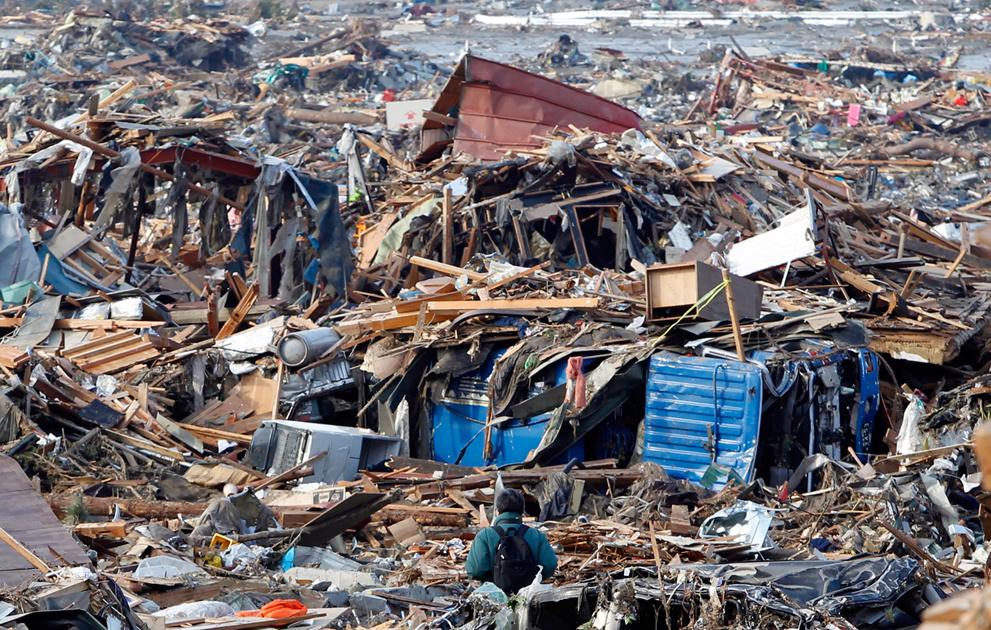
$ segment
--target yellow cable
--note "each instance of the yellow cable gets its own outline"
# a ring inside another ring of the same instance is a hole
[[[652,343],[651,348],[655,347],[664,340],[669,333],[685,319],[691,315],[696,314],[711,303],[725,288],[729,282],[724,280],[717,285],[704,295],[681,316],[665,330],[663,334]]]

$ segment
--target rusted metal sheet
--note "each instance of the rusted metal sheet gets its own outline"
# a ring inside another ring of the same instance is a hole
[[[456,110],[457,123],[453,131],[454,153],[462,152],[486,160],[499,160],[506,150],[539,148],[544,143],[538,138],[556,127],[574,126],[604,133],[620,133],[628,129],[641,127],[641,119],[636,113],[613,102],[576,88],[513,67],[469,55],[464,57],[439,98],[432,111],[447,116]],[[441,122],[428,120],[423,127],[422,150],[437,149],[438,132],[445,127]]]
[[[261,171],[260,167],[251,161],[232,156],[225,155],[191,147],[181,147],[181,163],[189,165],[195,165],[201,168],[251,180],[257,179]],[[164,148],[154,148],[141,151],[142,163],[154,166],[163,164],[168,165],[174,164],[180,149],[175,145]],[[44,181],[55,181],[68,178],[72,173],[75,157],[69,157],[37,170],[44,173]],[[106,161],[106,157],[95,155],[91,165],[91,170],[99,170]],[[0,188],[1,193],[5,188]]]
[[[14,459],[0,454],[0,501],[4,507],[0,511],[0,527],[51,567],[63,565],[48,549],[53,550],[68,562],[74,564],[90,564],[88,557],[57,518]],[[0,587],[15,588],[31,577],[41,573],[32,564],[5,542],[0,541]]]
[[[176,145],[161,149],[149,149],[141,152],[142,162],[149,165],[170,164],[175,162],[177,154],[181,155],[181,163],[190,164],[206,169],[253,180],[257,178],[261,170],[255,163],[237,157],[225,155],[191,147],[182,147],[181,151]]]

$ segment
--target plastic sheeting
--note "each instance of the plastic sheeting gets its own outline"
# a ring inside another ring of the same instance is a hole
[[[9,286],[25,280],[36,281],[40,279],[41,269],[41,262],[31,242],[29,234],[24,225],[23,219],[16,203],[12,208],[0,203],[0,260],[5,261],[0,267],[0,288]]]
[[[898,600],[918,585],[916,579],[922,568],[914,558],[863,558],[847,561],[748,563],[709,566],[697,565],[685,567],[690,571],[706,576],[719,577],[728,585],[744,587],[749,600],[756,605],[767,605],[779,610],[796,606],[846,618],[853,622],[853,615],[866,613],[869,609],[885,607]]]
[[[347,284],[354,266],[354,261],[348,234],[339,210],[338,201],[338,187],[334,184],[291,171],[290,174],[318,217],[317,251],[320,264],[320,275],[335,291],[337,296],[344,297]]]
[[[660,584],[655,577],[614,580],[604,602],[600,593],[598,610],[607,610],[610,604],[632,594],[636,600],[669,609],[676,607],[698,611],[704,606],[717,611],[721,608],[741,620],[765,620],[768,612],[795,619],[785,627],[806,628],[819,626],[824,617],[840,618],[861,629],[891,630],[918,627],[918,612],[944,595],[927,579],[914,558],[869,557],[842,561],[787,561],[701,565],[676,565],[664,570]],[[561,603],[587,597],[596,586],[588,583],[571,585],[537,594],[527,605],[536,630],[560,626],[561,619],[553,612],[562,610]],[[775,627],[741,623],[738,627]],[[580,624],[586,619],[574,617],[568,620]],[[558,622],[553,626],[544,619]]]

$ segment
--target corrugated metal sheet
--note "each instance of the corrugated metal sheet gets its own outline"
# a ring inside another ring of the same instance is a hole
[[[523,422],[513,419],[494,425],[491,434],[494,461],[486,461],[484,457],[484,427],[490,402],[488,387],[496,360],[504,354],[505,347],[491,351],[485,362],[476,370],[451,379],[450,383],[439,399],[433,403],[430,413],[430,422],[432,458],[437,461],[472,466],[483,466],[493,463],[499,466],[524,462],[528,456],[540,443],[551,415],[547,413],[530,418]],[[580,439],[552,463],[563,463],[574,457],[584,459],[584,439]],[[565,364],[562,360],[556,367],[556,384],[566,383]],[[533,387],[529,392],[531,397],[542,391]]]
[[[0,511],[0,526],[7,532],[50,566],[62,565],[49,551],[49,546],[68,562],[75,564],[89,564],[89,559],[48,506],[42,496],[35,491],[31,482],[14,459],[0,454],[0,501],[4,507]],[[0,541],[0,586],[14,588],[40,572],[5,542]]]
[[[497,160],[502,158],[506,149],[538,148],[544,143],[535,137],[546,133],[555,127],[572,125],[606,133],[619,133],[631,128],[641,128],[641,119],[636,113],[616,103],[562,83],[506,65],[469,55],[464,57],[433,108],[436,113],[448,115],[453,108],[458,107],[458,118],[454,133],[454,151],[466,153],[485,160]],[[442,124],[428,120],[424,125],[423,150],[427,150],[438,137],[429,130],[441,129]]]
[[[759,432],[762,397],[761,373],[757,366],[719,359],[658,354],[651,358],[647,384],[645,421],[644,460],[658,463],[673,477],[699,482],[713,460],[711,449],[715,449],[715,462],[730,467],[745,481],[752,475]]]

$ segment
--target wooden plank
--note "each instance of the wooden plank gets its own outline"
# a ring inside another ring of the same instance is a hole
[[[231,393],[232,394],[222,401],[216,400],[209,403],[199,410],[183,419],[180,425],[192,425],[201,427],[207,422],[221,418],[225,418],[233,414],[249,414],[253,409],[252,404],[237,394]]]
[[[132,447],[146,450],[177,462],[182,462],[186,459],[179,451],[161,446],[153,442],[110,429],[106,429],[106,434],[114,440]]]
[[[490,292],[496,289],[509,284],[517,280],[524,278],[529,275],[550,266],[551,261],[546,261],[520,272],[502,280],[494,283],[486,287]]]
[[[328,454],[325,450],[291,468],[280,474],[270,478],[256,485],[252,484],[256,491],[294,478],[294,474],[308,467],[312,464],[318,461]]]
[[[930,243],[937,246],[954,250],[959,248],[959,244],[949,240],[931,231],[927,226],[912,219],[907,214],[892,211],[891,215],[896,217],[902,220],[905,231],[907,235],[916,237],[919,240]]]
[[[221,340],[233,334],[241,324],[260,295],[260,289],[259,285],[256,281],[248,288],[247,292],[238,304],[231,316],[224,325],[216,336],[215,340]]]
[[[453,208],[452,191],[450,187],[445,187],[443,192],[442,215],[442,262],[446,265],[452,265],[453,259],[453,217],[452,212]]]
[[[239,273],[235,272],[230,274],[230,280],[232,288],[234,289],[239,300],[248,292],[248,285]]]
[[[206,321],[208,334],[213,337],[216,337],[220,329],[217,299],[215,294],[212,292],[207,296]]]
[[[146,63],[152,60],[149,54],[144,54],[136,55],[108,63],[108,66],[115,70],[121,70],[125,68]]]
[[[435,514],[443,514],[468,516],[468,514],[464,508],[444,507],[415,505],[411,505],[400,503],[393,503],[382,511],[411,512]],[[407,518],[404,514],[401,518]]]
[[[403,160],[383,147],[373,140],[367,135],[363,133],[357,133],[356,136],[364,145],[380,157],[388,162],[390,166],[401,171],[406,171],[406,166]]]
[[[385,331],[408,327],[415,326],[418,320],[418,312],[410,313],[390,314],[363,318],[341,322],[333,327],[341,335],[350,335],[356,337],[364,333],[380,331]],[[457,315],[429,314],[428,323],[452,319]]]
[[[197,303],[185,303],[174,305],[170,315],[177,326],[182,326],[194,324],[207,324],[208,320],[206,299]],[[266,298],[260,298],[248,312],[248,317],[255,317],[263,315],[278,306],[285,303],[281,300]],[[229,318],[233,312],[232,308],[225,307],[216,309],[217,317],[222,320]]]
[[[463,494],[460,490],[453,488],[445,489],[445,494],[452,500],[467,511],[472,518],[477,520],[478,516],[474,506]]]
[[[16,552],[29,562],[36,568],[46,573],[50,573],[52,569],[43,561],[35,555],[32,551],[22,544],[14,537],[0,526],[0,540],[6,543]]]
[[[427,269],[446,275],[457,277],[465,274],[471,280],[475,281],[485,279],[488,274],[479,273],[462,268],[440,262],[435,261],[418,256],[412,256],[409,260],[412,265]]]
[[[905,249],[912,252],[923,256],[940,259],[949,262],[955,261],[959,254],[959,250],[941,247],[930,243],[926,243],[912,239],[906,239],[905,244]],[[962,264],[979,269],[991,269],[991,262],[970,254],[966,254],[961,260]]]
[[[225,270],[225,278],[227,282],[234,294],[237,300],[240,301],[245,294],[243,287],[234,281],[232,273],[229,270]]]
[[[201,439],[205,437],[212,439],[214,441],[221,439],[236,443],[242,446],[248,446],[251,441],[251,436],[243,434],[230,432],[191,424],[179,423],[175,423],[180,427],[197,437]]]
[[[160,353],[152,347],[144,350],[133,355],[126,355],[108,362],[102,362],[95,366],[83,367],[84,370],[96,375],[109,374],[137,364],[149,361],[158,357]]]
[[[118,340],[104,348],[94,348],[80,354],[75,353],[63,354],[81,369],[96,374],[104,374],[159,357],[159,352],[147,337],[141,337],[132,335],[132,339]]]
[[[97,109],[104,109],[115,103],[135,89],[137,85],[137,81],[132,78],[123,85],[97,104]],[[85,113],[76,117],[71,124],[75,124],[84,121],[89,118],[89,114]]]
[[[100,357],[105,357],[114,354],[123,349],[131,349],[144,344],[150,345],[150,342],[139,336],[129,332],[119,336],[115,335],[102,338],[101,341],[107,341],[98,345],[89,347],[81,351],[77,347],[63,352],[63,356],[72,360],[77,363],[97,360]]]
[[[161,414],[157,414],[155,418],[155,422],[169,433],[172,437],[191,449],[195,453],[202,454],[204,449],[202,441],[185,429],[167,418]]]
[[[828,179],[822,176],[806,170],[757,150],[754,156],[755,160],[775,170],[789,174],[801,180],[842,200],[850,200],[849,189],[837,181]]]
[[[433,301],[427,303],[427,311],[434,313],[459,313],[477,310],[495,311],[552,309],[565,308],[597,308],[600,302],[599,298],[564,298],[556,299],[525,298],[519,299],[481,301]]]
[[[122,538],[127,536],[126,524],[123,520],[113,522],[81,523],[73,526],[73,532],[78,535],[93,539],[99,537]]]
[[[395,301],[393,307],[396,313],[407,313],[418,312],[422,304],[434,301],[439,301],[458,300],[464,298],[464,292],[453,291],[455,292],[439,294],[428,294],[422,297],[409,300]]]
[[[28,362],[30,356],[22,349],[4,345],[0,345],[0,365],[12,369],[18,369]]]
[[[53,329],[88,330],[95,330],[100,329],[109,330],[122,329],[126,330],[158,327],[167,325],[165,321],[147,320],[119,320],[99,319],[87,320],[58,318],[53,325]],[[21,326],[23,322],[23,317],[0,317],[0,328]]]
[[[119,340],[136,338],[134,334],[130,332],[120,332],[95,339],[79,344],[63,351],[62,356],[69,357],[77,356],[89,350],[102,347],[109,343]]]

